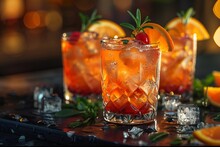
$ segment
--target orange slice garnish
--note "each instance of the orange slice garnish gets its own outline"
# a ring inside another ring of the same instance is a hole
[[[172,39],[169,34],[163,27],[156,23],[146,23],[141,27],[148,26],[150,27],[145,28],[144,31],[149,37],[150,43],[159,43],[159,47],[161,51],[172,51],[174,48],[174,44]],[[136,35],[135,31],[134,30],[133,34]]]
[[[220,47],[220,39],[219,41],[220,33],[220,25],[215,32],[213,36],[213,38],[216,44]]]
[[[209,87],[204,87],[204,94],[206,95],[207,94],[208,99],[211,104],[215,106],[220,107],[220,87],[215,87],[207,86]]]
[[[189,20],[187,24],[183,24],[181,19],[178,16],[167,23],[166,27],[171,35],[177,36],[175,35],[180,34],[180,36],[184,36],[186,34],[191,36],[192,35],[195,33],[197,36],[197,40],[203,40],[211,38],[208,32],[204,26],[201,22],[194,18],[193,17],[189,18]]]
[[[88,31],[93,31],[98,33],[101,38],[107,36],[105,37],[109,37],[113,38],[114,36],[123,37],[126,35],[124,30],[123,30],[121,26],[114,22],[110,20],[102,19],[100,20],[99,20],[94,23],[88,27]]]
[[[215,4],[214,3],[213,11],[217,18],[218,17],[220,20],[220,0],[217,0]]]
[[[200,141],[207,145],[218,146],[220,145],[220,126],[214,126],[216,127],[204,128],[200,129],[193,132],[193,136]]]
[[[212,74],[214,77],[214,81],[216,86],[220,87],[220,71],[213,71]]]

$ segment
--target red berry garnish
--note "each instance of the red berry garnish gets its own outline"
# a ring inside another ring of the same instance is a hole
[[[75,42],[77,42],[79,38],[81,33],[76,31],[77,32],[72,32],[70,36],[70,41]]]
[[[139,32],[135,37],[136,39],[141,41],[145,44],[149,44],[150,43],[148,35],[144,32]]]

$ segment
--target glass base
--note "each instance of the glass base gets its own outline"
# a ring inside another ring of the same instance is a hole
[[[127,125],[131,125],[144,124],[153,122],[156,117],[156,115],[157,115],[155,111],[151,111],[148,113],[141,115],[122,114],[119,114],[103,110],[103,116],[105,121],[112,123]]]

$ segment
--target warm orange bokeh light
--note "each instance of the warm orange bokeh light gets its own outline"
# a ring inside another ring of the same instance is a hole
[[[213,8],[213,12],[216,16],[217,17],[220,19],[220,0],[217,0]],[[220,47],[220,27],[218,27],[214,34],[213,38],[216,44]]]
[[[45,12],[41,11],[30,11],[32,12],[27,12],[24,17],[23,21],[25,26],[30,29],[33,29],[44,26],[45,25],[44,22],[45,24],[44,20],[45,16]]]

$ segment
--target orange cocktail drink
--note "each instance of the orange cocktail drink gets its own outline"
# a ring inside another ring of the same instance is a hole
[[[192,96],[193,84],[195,69],[196,60],[197,42],[196,35],[192,36],[188,36],[178,37],[172,36],[173,41],[175,46],[173,51],[171,52],[166,52],[162,54],[161,71],[160,86],[160,90],[163,90],[168,93],[170,92],[174,92],[176,94],[180,94],[184,97]]]
[[[209,35],[207,31],[201,22],[195,18],[191,16],[195,14],[193,8],[189,8],[186,12],[182,11],[176,14],[179,16],[174,18],[167,23],[166,27],[174,43],[174,48],[172,52],[163,53],[162,57],[161,66],[161,74],[160,87],[160,91],[168,93],[173,92],[182,96],[182,101],[187,101],[192,100],[193,92],[193,85],[195,70],[196,59],[197,47],[197,41],[208,39]]]
[[[101,59],[102,90],[102,94],[104,110],[103,114],[106,121],[117,123],[126,124],[140,124],[150,122],[154,119],[156,115],[158,90],[159,86],[161,52],[157,44],[145,44],[133,38],[119,38],[117,39],[110,39],[102,40]]]
[[[97,94],[101,94],[101,85],[100,80],[101,82],[100,67],[100,39],[98,38],[98,34],[94,32],[70,32],[68,33],[64,33],[62,37],[62,46],[63,72],[65,99],[67,100],[71,100],[74,96],[74,94],[84,95]]]

